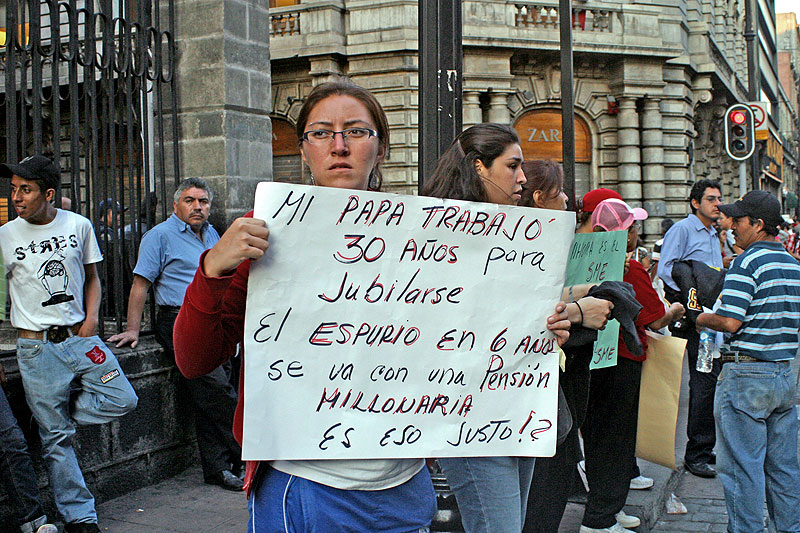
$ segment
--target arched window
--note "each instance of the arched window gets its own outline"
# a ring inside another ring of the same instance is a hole
[[[562,162],[562,128],[561,111],[556,109],[536,109],[522,114],[514,125],[515,129],[520,137],[524,159],[550,159]],[[592,186],[591,173],[591,155],[592,151],[591,134],[589,127],[583,119],[576,115],[575,122],[576,196],[581,196],[590,190]]]

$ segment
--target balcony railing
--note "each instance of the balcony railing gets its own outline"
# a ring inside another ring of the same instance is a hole
[[[515,3],[515,26],[536,29],[552,29],[557,30],[559,26],[559,11],[557,6],[538,3]],[[572,26],[574,31],[599,32],[613,32],[614,19],[618,19],[621,10],[605,8],[588,8],[581,7],[572,9]]]
[[[300,18],[300,11],[288,12],[272,14],[270,16],[270,37],[278,37],[290,35],[298,35],[301,33]]]

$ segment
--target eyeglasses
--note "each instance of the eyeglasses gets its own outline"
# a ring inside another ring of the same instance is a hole
[[[638,232],[640,232],[642,228],[641,224],[638,222],[636,222],[629,227],[629,230],[634,230]]]
[[[331,143],[337,134],[341,134],[344,140],[350,142],[361,142],[366,140],[373,136],[377,137],[377,131],[369,128],[354,127],[339,131],[335,131],[323,129],[307,131],[303,133],[302,139],[312,145],[323,145]]]

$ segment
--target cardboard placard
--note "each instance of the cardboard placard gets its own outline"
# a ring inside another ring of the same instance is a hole
[[[260,183],[257,190],[254,216],[268,222],[270,246],[265,256],[250,267],[245,328],[245,400],[243,456],[247,460],[475,456],[549,456],[555,452],[558,364],[556,337],[546,329],[546,319],[559,301],[574,224],[574,213],[279,183]]]
[[[622,281],[624,271],[627,230],[607,232],[585,233],[576,234],[571,247],[567,265],[566,282],[567,286],[608,281]],[[613,319],[608,321],[606,327],[599,331],[594,346],[590,369],[602,368],[616,366],[619,337],[619,322]]]

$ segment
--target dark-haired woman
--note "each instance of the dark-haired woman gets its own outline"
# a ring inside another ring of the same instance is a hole
[[[422,195],[468,201],[489,202],[504,205],[518,205],[526,179],[521,167],[523,158],[519,138],[513,129],[505,125],[485,123],[472,126],[459,135],[445,154],[441,157],[433,174],[425,181]],[[440,458],[439,461],[456,498],[466,532],[519,533],[524,522],[527,498],[534,466],[534,457],[465,457],[461,458]],[[559,335],[559,345],[568,337],[555,328],[569,327],[565,320],[564,303],[558,303],[555,315],[548,317],[548,327]]]
[[[422,459],[375,459],[371,460],[325,460],[248,462],[245,481],[250,511],[248,532],[283,532],[371,531],[414,532],[427,530],[436,510],[436,501],[429,473]],[[247,287],[250,264],[263,256],[269,245],[269,232],[264,221],[246,216],[235,220],[216,245],[202,256],[195,278],[187,290],[184,303],[175,325],[174,336],[176,360],[186,378],[197,378],[218,366],[232,355],[243,334]],[[381,183],[380,166],[389,145],[389,131],[386,115],[372,93],[347,81],[320,84],[308,95],[298,117],[297,130],[302,156],[311,170],[313,183],[319,186],[364,190],[379,190]],[[241,443],[244,392],[242,375],[233,432]]]
[[[527,533],[551,533],[558,530],[571,490],[576,465],[582,458],[578,433],[586,413],[590,382],[589,365],[593,350],[594,336],[581,334],[580,329],[596,330],[604,327],[613,306],[609,301],[586,296],[591,285],[578,285],[566,289],[563,298],[570,303],[568,309],[572,323],[572,331],[576,333],[564,347],[566,358],[564,363],[565,371],[560,373],[559,383],[563,391],[573,418],[573,426],[565,441],[557,447],[555,456],[537,460],[528,501],[526,517],[523,530]],[[542,209],[565,210],[567,197],[563,190],[564,174],[561,164],[552,160],[533,160],[523,162],[523,170],[527,179],[520,205]],[[578,312],[577,305],[572,301],[577,301],[582,312]]]

